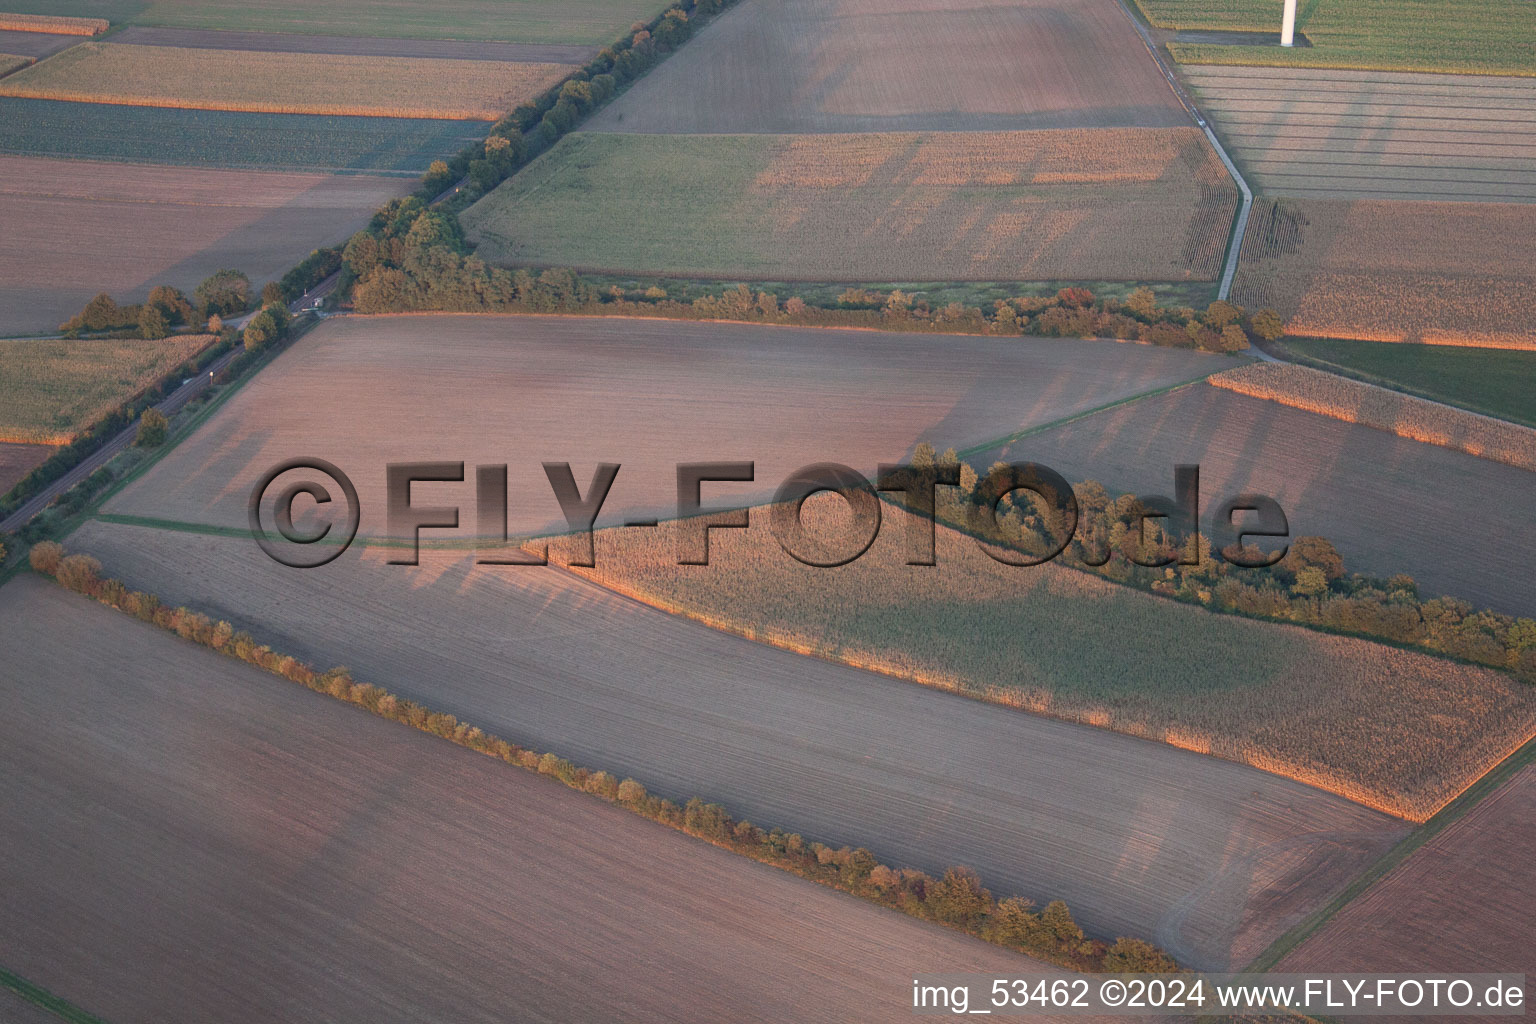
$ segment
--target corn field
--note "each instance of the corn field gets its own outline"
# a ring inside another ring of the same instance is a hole
[[[758,508],[748,531],[714,531],[709,567],[677,566],[675,523],[658,530],[607,530],[596,537],[596,568],[574,570],[624,595],[758,641],[1037,713],[1142,736],[1294,778],[1398,816],[1423,820],[1536,731],[1536,692],[1496,672],[1359,640],[1221,615],[1148,595],[1059,565],[1020,569],[994,562],[956,531],[938,527],[937,567],[914,568],[904,564],[908,514],[887,507],[875,545],[854,563],[835,569],[806,568],[782,552],[770,531],[768,509]],[[841,500],[826,495],[806,502],[804,522],[815,537],[840,537],[848,522]],[[558,540],[550,549],[556,560],[565,555]]]
[[[28,14],[0,13],[0,31],[16,31],[67,35],[94,36],[106,31],[111,23],[105,19]]]

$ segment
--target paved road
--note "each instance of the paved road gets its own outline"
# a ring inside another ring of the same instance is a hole
[[[88,477],[133,443],[139,426],[137,421],[121,431],[106,444],[44,490],[18,508],[12,515],[0,522],[0,532],[13,533],[26,525],[29,521],[66,491]],[[223,371],[241,350],[237,348],[215,360],[208,368],[209,372],[186,381],[170,395],[154,407],[169,417],[179,411],[194,397],[208,387],[213,376]]]

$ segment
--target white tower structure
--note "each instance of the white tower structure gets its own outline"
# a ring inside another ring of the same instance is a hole
[[[1297,4],[1295,0],[1285,0],[1281,36],[1281,45],[1285,47],[1292,47],[1294,43],[1294,34]]]

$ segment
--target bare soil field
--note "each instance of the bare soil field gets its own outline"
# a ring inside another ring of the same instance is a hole
[[[913,971],[1055,971],[1034,961],[827,890],[679,834],[535,776],[354,710],[29,577],[0,591],[0,657],[10,668],[0,683],[9,710],[1,727],[0,962],[33,982],[110,1020],[506,1020],[509,1006],[520,1020],[779,1020],[827,1015],[840,1020],[887,1020],[903,1011]],[[66,644],[39,645],[38,635],[69,638]]]
[[[457,60],[479,60],[518,63],[551,63],[584,64],[597,54],[598,47],[561,44],[537,44],[427,39],[377,38],[349,36],[301,35],[251,31],[228,31],[129,26],[112,35],[113,43],[202,49]],[[0,34],[0,49],[4,48],[5,36]]]
[[[1202,516],[1208,516],[1224,498],[1249,490],[1275,498],[1286,512],[1292,536],[1324,536],[1333,542],[1344,557],[1346,569],[1386,577],[1403,571],[1413,576],[1425,596],[1447,594],[1518,616],[1536,613],[1536,582],[1527,570],[1536,554],[1529,522],[1536,477],[1526,470],[1203,384],[1111,409],[971,457],[972,464],[986,467],[999,458],[1044,462],[1071,480],[1095,479],[1120,492],[1171,494],[1175,464],[1200,465]]]
[[[1536,204],[1509,204],[1259,199],[1249,221],[1232,298],[1250,308],[1273,307],[1284,316],[1289,333],[1308,336],[1518,348],[1536,347],[1528,316],[1529,295],[1536,282]]]
[[[1376,427],[1415,440],[1451,448],[1536,472],[1536,430],[1343,378],[1337,375],[1298,365],[1261,362],[1215,375],[1209,379],[1213,385],[1350,422]]]
[[[1217,275],[1237,200],[1236,188],[1199,131],[1192,128],[1001,132],[687,136],[580,133],[570,136],[466,212],[463,221],[482,258],[501,264],[570,265],[593,270],[778,280],[1211,280]]]
[[[0,340],[0,443],[59,445],[70,443],[79,432],[115,408],[140,393],[217,340],[213,335],[177,335],[161,340]]]
[[[1536,841],[1536,768],[1528,765],[1343,909],[1275,968],[1289,972],[1321,971],[1386,973],[1416,971],[1431,963],[1436,971],[1532,973],[1536,933],[1529,910],[1536,897],[1536,883],[1528,855]],[[1468,1016],[1468,1021],[1493,1021],[1505,1018]]]
[[[384,469],[387,463],[424,458],[509,465],[511,533],[546,533],[565,524],[540,463],[569,460],[584,491],[598,461],[623,465],[603,509],[603,523],[620,523],[629,514],[669,517],[676,514],[676,463],[755,459],[756,482],[705,485],[705,502],[740,506],[765,502],[794,469],[834,459],[873,473],[879,461],[900,461],[921,441],[962,448],[1231,366],[1226,357],[1128,344],[1031,339],[945,338],[897,333],[598,318],[427,316],[334,319],[314,330],[237,393],[226,407],[146,476],[113,499],[108,511],[231,526],[246,524],[248,490],[271,465],[302,453],[329,459],[353,476],[361,497],[363,536],[385,536]],[[460,538],[476,536],[472,467],[465,485],[421,485],[420,494],[458,498],[466,507]]]
[[[1236,67],[1190,66],[1182,74],[1256,191],[1267,195],[1326,199],[1402,199],[1481,202],[1536,202],[1536,78]]]
[[[244,537],[229,538],[94,522],[72,536],[73,549],[98,553],[110,574],[256,631],[264,640],[315,663],[346,663],[356,676],[433,705],[524,745],[565,751],[573,760],[641,778],[655,793],[716,799],[755,821],[777,823],[831,843],[864,843],[884,861],[934,870],[952,862],[973,865],[996,892],[1067,900],[1079,922],[1095,936],[1146,935],[1192,966],[1215,967],[1246,962],[1404,834],[1401,822],[1331,794],[1251,768],[1126,735],[1013,711],[748,641],[632,602],[558,569],[474,567],[463,553],[425,552],[418,568],[385,565],[392,549],[355,547],[321,570],[285,570]]]
[[[480,120],[496,120],[521,102],[529,100],[570,73],[570,65],[372,56],[223,50],[92,42],[79,45],[0,81],[0,96],[124,105],[297,114]]]
[[[744,0],[589,122],[592,130],[674,133],[778,133],[930,130],[947,131],[1138,126],[1186,126],[1188,118],[1124,13],[1113,2],[1087,0]]]
[[[121,302],[141,301],[152,286],[164,283],[190,292],[204,277],[224,267],[242,269],[257,285],[278,277],[311,248],[344,240],[389,198],[407,193],[415,182],[398,178],[217,170],[52,160],[28,157],[0,157],[0,219],[7,225],[0,246],[0,330],[18,333],[46,333],[79,311],[92,296],[106,290]]]
[[[49,458],[56,451],[52,446],[27,444],[0,443],[0,495],[4,495],[27,475],[33,469]]]
[[[887,507],[874,546],[855,562],[835,569],[806,568],[784,552],[769,527],[770,509],[753,509],[756,528],[713,540],[709,567],[679,566],[676,525],[605,532],[597,541],[596,568],[572,570],[630,596],[750,638],[1068,720],[1109,728],[1263,768],[1412,820],[1425,820],[1536,733],[1536,690],[1499,673],[1371,643],[1210,613],[1138,592],[1063,566],[1005,567],[953,529],[941,528],[935,567],[906,566],[908,531],[918,526],[906,512]],[[815,538],[847,538],[850,519],[841,500],[828,495],[804,506],[802,520]],[[838,550],[858,551],[858,540]]]

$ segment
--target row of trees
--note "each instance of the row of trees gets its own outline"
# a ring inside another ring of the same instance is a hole
[[[107,293],[100,293],[87,303],[81,313],[60,325],[60,330],[66,337],[77,337],[86,332],[128,332],[141,338],[154,340],[166,337],[176,328],[199,328],[216,318],[245,312],[251,306],[252,292],[250,280],[240,271],[226,269],[216,272],[197,286],[191,299],[174,287],[164,285],[153,287],[144,303],[121,306]],[[220,325],[216,324],[210,330],[217,334]]]
[[[1241,568],[1213,552],[1209,538],[1199,533],[1177,537],[1160,518],[1144,519],[1147,508],[1134,494],[1114,496],[1095,480],[1072,485],[1078,509],[1076,529],[1057,561],[1131,586],[1229,613],[1301,624],[1421,649],[1508,671],[1523,681],[1536,684],[1536,620],[1477,609],[1468,602],[1450,597],[1422,598],[1412,577],[1402,573],[1385,579],[1347,571],[1343,557],[1325,537],[1300,537],[1289,540],[1284,558],[1267,567]],[[987,539],[1035,557],[1060,549],[1066,528],[1056,507],[1032,491],[1019,491],[1001,501],[997,531]],[[980,473],[960,464],[961,514],[953,524],[978,533],[984,528],[963,508],[980,500]],[[930,446],[920,445],[912,460],[915,466],[961,463],[953,449],[936,456]],[[1262,552],[1251,546],[1239,553],[1248,564],[1264,561]]]
[[[152,594],[131,590],[119,581],[102,577],[100,561],[84,554],[68,554],[60,544],[44,541],[30,549],[31,566],[71,589],[201,645],[392,720],[543,775],[675,829],[812,880],[1013,949],[1080,970],[1123,972],[1178,970],[1172,958],[1145,941],[1123,937],[1112,944],[1087,938],[1063,902],[1053,901],[1041,909],[1019,896],[998,900],[969,868],[955,867],[936,878],[920,870],[891,868],[864,848],[834,848],[779,829],[765,829],[731,816],[722,806],[694,798],[682,804],[649,793],[639,781],[577,766],[556,754],[523,748],[373,685],[357,682],[344,667],[320,672],[293,657],[272,650],[231,625],[186,608],[165,605]]]

